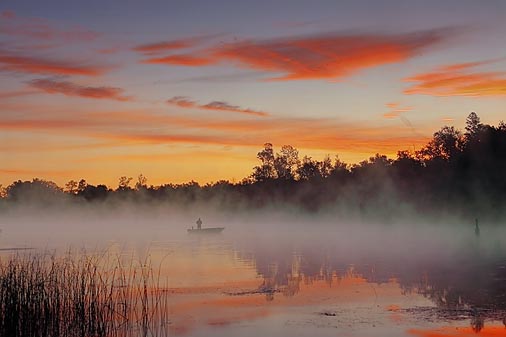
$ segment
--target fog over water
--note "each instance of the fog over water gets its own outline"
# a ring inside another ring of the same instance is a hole
[[[429,336],[431,332],[438,331],[444,336],[463,336],[474,331],[506,333],[502,321],[506,316],[506,232],[498,224],[480,223],[479,237],[475,232],[474,218],[465,223],[423,223],[420,219],[393,224],[346,222],[329,213],[311,213],[284,211],[218,212],[204,206],[197,206],[187,210],[126,205],[112,211],[98,207],[67,208],[64,212],[34,208],[5,212],[0,219],[1,229],[0,248],[3,259],[13,254],[32,254],[36,252],[50,252],[57,255],[69,252],[128,256],[142,262],[148,260],[161,271],[162,279],[170,294],[171,308],[171,333],[176,335],[205,336],[251,336],[259,333],[282,337],[288,333],[304,336],[314,335],[333,336],[337,333],[349,336]],[[186,233],[200,216],[204,222],[203,227],[226,227],[220,235],[193,235]],[[24,252],[18,248],[31,248]]]

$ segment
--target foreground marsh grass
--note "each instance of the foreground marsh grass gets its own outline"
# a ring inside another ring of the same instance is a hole
[[[156,337],[169,335],[168,304],[168,294],[160,284],[160,275],[148,261],[139,262],[130,257],[126,264],[121,256],[112,257],[108,255],[99,256],[69,253],[62,257],[44,254],[20,254],[7,257],[0,257],[0,336],[17,337],[25,336],[44,337],[90,337],[149,336]]]

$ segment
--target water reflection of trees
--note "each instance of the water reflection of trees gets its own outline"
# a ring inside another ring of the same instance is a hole
[[[419,293],[433,301],[447,318],[470,318],[473,329],[478,332],[483,328],[486,320],[501,320],[506,324],[506,259],[496,257],[483,257],[472,252],[460,261],[454,264],[440,263],[435,262],[425,267],[422,275],[412,274],[405,275],[401,272],[400,283],[402,288],[407,291]]]
[[[301,288],[301,284],[310,284],[316,281],[326,281],[330,287],[336,280],[348,277],[360,277],[371,283],[381,284],[391,281],[394,277],[404,293],[419,294],[431,300],[438,307],[420,309],[425,316],[435,316],[441,319],[452,320],[469,320],[474,331],[480,331],[484,326],[486,320],[500,320],[506,325],[506,252],[498,252],[483,254],[477,248],[460,251],[435,259],[432,255],[428,258],[418,256],[410,257],[394,255],[378,258],[374,256],[350,256],[322,254],[315,253],[315,249],[303,249],[295,253],[288,249],[284,250],[278,246],[270,248],[264,246],[250,256],[255,259],[255,263],[258,273],[265,278],[258,292],[265,292],[267,300],[272,300],[277,296],[296,296]],[[409,312],[422,314],[415,309]]]

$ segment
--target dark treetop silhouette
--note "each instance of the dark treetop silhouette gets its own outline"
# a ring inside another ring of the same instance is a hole
[[[467,118],[465,132],[449,126],[442,127],[423,148],[417,151],[399,151],[396,159],[390,159],[383,155],[378,154],[357,164],[349,165],[339,160],[337,155],[333,161],[329,156],[320,161],[307,156],[300,159],[297,149],[289,145],[284,145],[277,154],[272,144],[266,143],[257,156],[259,164],[253,168],[252,174],[238,183],[221,181],[201,186],[195,182],[148,186],[146,177],[140,174],[134,188],[130,188],[131,178],[124,176],[119,179],[118,187],[113,190],[104,185],[90,185],[84,179],[68,182],[63,189],[52,182],[39,179],[14,182],[6,188],[0,188],[0,209],[28,203],[38,203],[47,206],[70,200],[74,203],[87,202],[116,202],[129,201],[171,204],[186,207],[198,202],[205,202],[222,209],[231,210],[285,207],[308,211],[333,211],[343,218],[389,222],[418,214],[429,215],[436,219],[449,215],[471,219],[478,218],[485,221],[498,221],[505,218],[506,204],[506,124],[502,121],[498,126],[484,125],[473,111]]]

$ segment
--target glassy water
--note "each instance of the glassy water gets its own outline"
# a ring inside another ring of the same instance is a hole
[[[142,262],[149,260],[154,269],[160,272],[160,283],[169,295],[169,315],[170,334],[190,336],[391,336],[439,337],[450,336],[506,336],[506,247],[502,230],[492,226],[483,228],[478,238],[471,228],[394,226],[382,226],[313,224],[302,221],[297,224],[276,224],[252,221],[246,224],[226,223],[224,232],[219,235],[187,235],[184,222],[175,221],[169,225],[165,222],[128,217],[121,221],[106,219],[89,221],[62,219],[55,221],[40,220],[38,224],[32,218],[3,220],[0,245],[2,259],[13,254],[23,254],[19,249],[29,249],[31,253],[41,251],[61,254],[70,250],[130,257]]]

